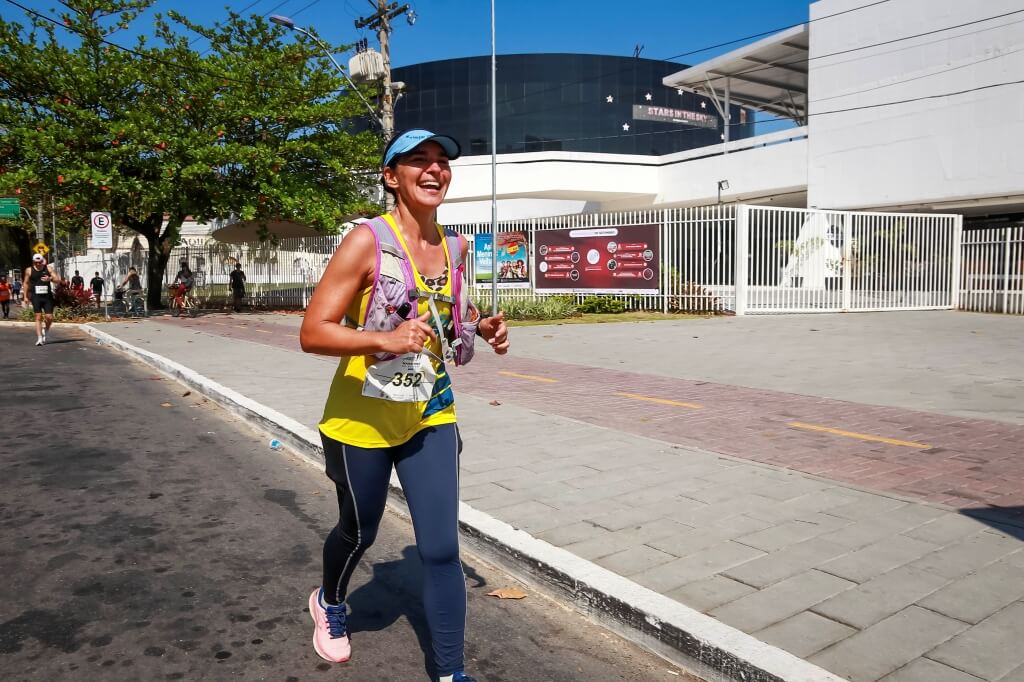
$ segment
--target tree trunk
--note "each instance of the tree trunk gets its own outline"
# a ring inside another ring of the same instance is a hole
[[[163,248],[164,242],[163,238],[155,235],[147,238],[149,245],[149,256],[147,264],[147,279],[148,283],[147,304],[149,310],[158,310],[164,307],[161,299],[163,291],[163,280],[170,254],[170,248]]]
[[[163,212],[153,212],[140,221],[126,211],[119,211],[115,209],[115,213],[123,225],[146,238],[148,244],[147,275],[147,305],[150,310],[159,310],[165,308],[162,301],[164,277],[172,249],[177,243],[180,233],[180,227],[186,215],[179,213],[171,213],[165,227]]]
[[[177,244],[184,215],[172,213],[168,218],[166,226],[161,230],[162,219],[157,225],[156,233],[153,238],[149,239],[150,247],[150,254],[148,272],[150,285],[148,289],[147,299],[150,309],[162,309],[161,297],[163,292],[163,279],[172,250]]]

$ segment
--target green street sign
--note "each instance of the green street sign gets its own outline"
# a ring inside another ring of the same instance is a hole
[[[20,200],[15,198],[0,198],[0,218],[12,218],[17,219],[20,215]]]

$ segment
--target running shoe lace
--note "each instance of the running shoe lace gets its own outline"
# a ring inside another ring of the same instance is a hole
[[[329,632],[332,639],[340,638],[346,634],[346,623],[347,617],[345,605],[336,605],[338,606],[328,605],[325,609],[325,616]]]
[[[464,673],[460,672],[453,675],[453,682],[477,682],[475,679]]]

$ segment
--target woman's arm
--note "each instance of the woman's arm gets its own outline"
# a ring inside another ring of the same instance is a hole
[[[391,332],[359,331],[340,324],[343,317],[360,292],[372,284],[376,247],[374,237],[369,228],[359,227],[346,236],[330,260],[307,308],[300,331],[300,346],[306,352],[338,357],[371,354],[383,352],[399,354],[422,351],[426,339],[435,336],[423,318],[408,320]]]

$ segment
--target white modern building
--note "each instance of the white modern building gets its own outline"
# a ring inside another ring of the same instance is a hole
[[[821,0],[811,5],[808,22],[663,78],[664,87],[705,95],[722,115],[738,105],[761,112],[757,127],[775,132],[660,156],[547,151],[497,155],[497,191],[500,220],[574,213],[667,208],[728,202],[828,209],[959,213],[968,218],[989,217],[1019,220],[1024,204],[1024,7],[1019,0],[902,0],[871,4],[858,0]],[[453,184],[439,218],[447,224],[490,221],[491,170],[489,154],[457,159]]]

